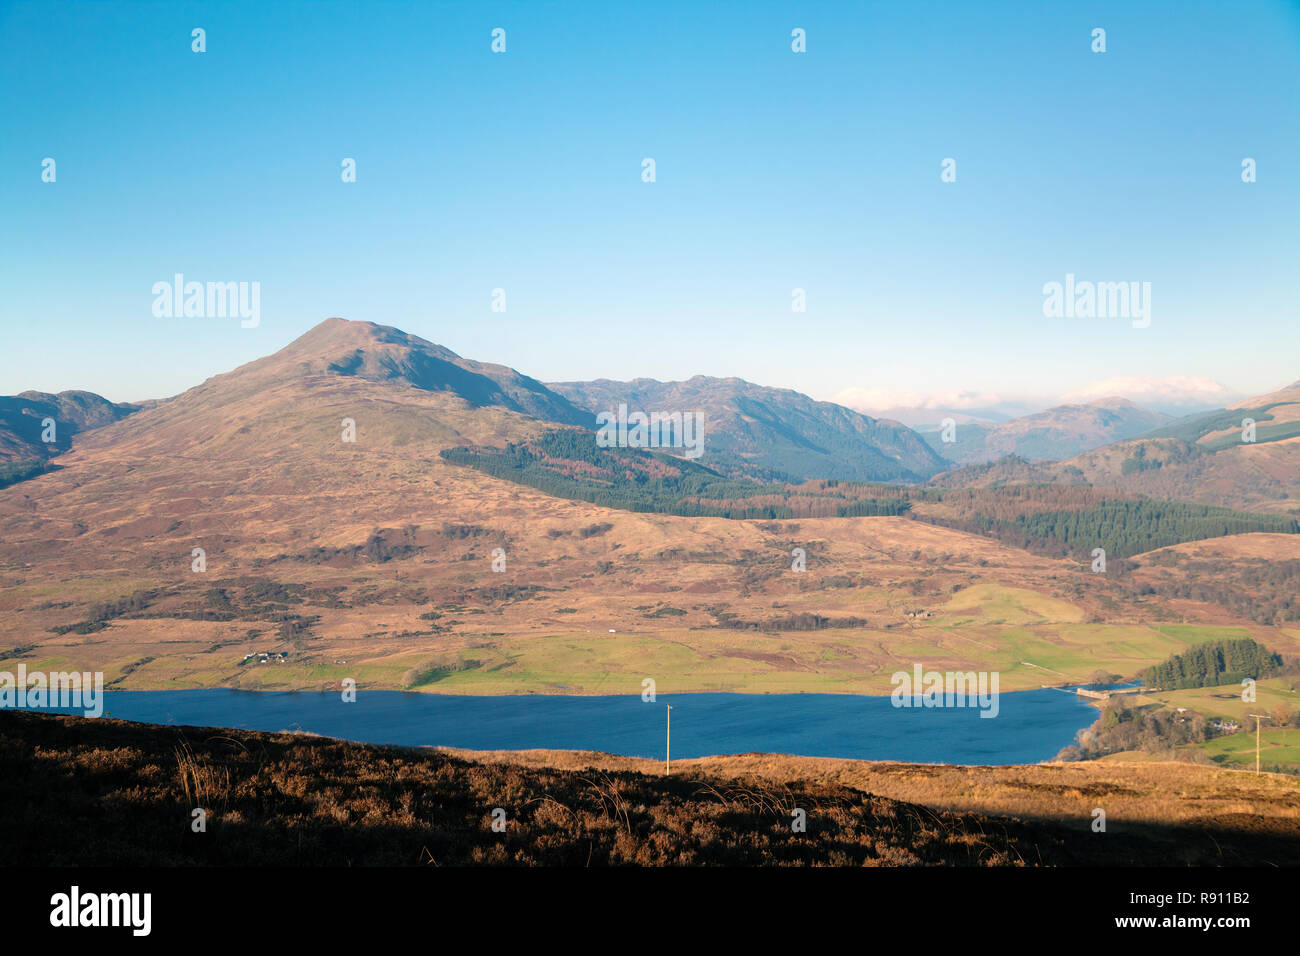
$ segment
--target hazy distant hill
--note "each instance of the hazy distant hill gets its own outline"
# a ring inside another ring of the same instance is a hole
[[[1142,435],[1146,438],[1174,438],[1193,443],[1205,450],[1216,451],[1242,443],[1244,421],[1251,418],[1255,423],[1255,443],[1279,441],[1300,436],[1300,381],[1273,392],[1244,400],[1229,407],[1180,418]]]
[[[1085,483],[1158,498],[1281,512],[1300,510],[1300,381],[1278,391],[1242,401],[1230,408],[1180,419],[1133,439],[1116,442],[1056,462],[1033,462],[1022,456],[1011,456],[992,462],[958,468],[933,480],[941,487],[984,487],[1037,482]],[[1243,441],[1243,418],[1255,420],[1255,442]]]
[[[94,393],[83,391],[66,391],[56,394],[33,391],[25,391],[16,396],[0,397],[0,485],[39,473],[45,469],[48,458],[68,450],[74,435],[110,424],[138,410],[139,406],[125,403],[114,403]],[[48,418],[53,420],[53,442],[43,440]]]
[[[1064,459],[1116,441],[1138,436],[1171,422],[1169,415],[1144,409],[1125,399],[1116,397],[1081,405],[1067,404],[996,425],[958,424],[955,430],[956,442],[944,443],[940,431],[928,429],[921,434],[939,454],[956,463],[971,464],[992,461],[1012,454],[1031,461]]]
[[[941,470],[946,464],[914,431],[896,422],[874,419],[839,405],[816,401],[795,391],[758,386],[738,378],[695,377],[683,382],[665,382],[641,378],[626,383],[604,379],[588,382],[551,383],[550,388],[594,412],[613,411],[624,402],[630,411],[703,412],[705,416],[705,450],[701,463],[720,472],[762,478],[822,478],[863,481],[922,480]]]
[[[0,461],[36,457],[67,450],[75,434],[112,423],[137,410],[139,406],[127,403],[114,403],[94,393],[72,390],[54,394],[28,390],[16,396],[0,397]],[[55,441],[49,444],[42,440],[43,422],[47,417],[55,420]]]
[[[976,424],[989,426],[1006,422],[1017,416],[1003,413],[996,409],[967,409],[908,406],[894,406],[885,408],[854,408],[863,413],[879,419],[895,421],[921,432],[937,429],[944,419],[951,418],[958,424]]]

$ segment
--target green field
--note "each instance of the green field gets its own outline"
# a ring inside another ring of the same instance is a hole
[[[1155,701],[1172,708],[1183,707],[1197,712],[1207,717],[1233,720],[1245,727],[1248,722],[1253,729],[1253,720],[1248,719],[1248,714],[1270,714],[1281,705],[1294,711],[1300,709],[1300,680],[1294,677],[1260,679],[1256,685],[1256,701],[1250,704],[1241,700],[1242,687],[1236,685],[1187,689],[1155,693],[1142,697],[1146,701]]]
[[[1157,631],[1184,642],[1188,645],[1195,645],[1214,640],[1228,640],[1249,639],[1253,636],[1248,629],[1240,627],[1224,627],[1197,625],[1162,624],[1154,626]]]
[[[1057,625],[969,625],[880,630],[842,629],[777,634],[709,629],[553,633],[470,637],[444,649],[389,646],[386,654],[340,653],[349,663],[336,664],[317,655],[280,664],[238,664],[242,649],[228,646],[210,650],[189,645],[183,653],[152,646],[153,658],[125,674],[122,667],[105,667],[106,677],[120,689],[228,686],[270,690],[323,687],[351,677],[363,688],[466,694],[557,693],[586,694],[639,693],[642,678],[654,678],[660,692],[837,693],[889,694],[892,674],[919,663],[928,669],[997,671],[1003,692],[1087,681],[1097,669],[1128,676],[1194,643],[1200,634],[1174,636],[1142,625],[1061,624]],[[1159,695],[1172,706],[1189,706],[1210,716],[1233,716],[1232,701],[1214,701],[1214,689]],[[1261,704],[1269,708],[1285,700],[1295,707],[1296,695],[1265,683],[1260,686]],[[28,669],[58,669],[71,665],[64,655],[27,659]]]
[[[1300,728],[1262,730],[1260,736],[1260,762],[1262,769],[1267,770],[1272,767],[1291,768],[1300,768]],[[1253,730],[1218,738],[1201,745],[1201,749],[1218,762],[1226,766],[1254,769],[1256,756],[1256,738]]]
[[[511,630],[511,623],[492,623],[507,633],[480,632],[480,617],[462,615],[453,633],[399,637],[383,632],[342,640],[323,634],[288,643],[273,634],[244,636],[245,624],[116,620],[106,629],[69,643],[67,638],[8,659],[0,651],[0,670],[24,661],[29,670],[100,669],[115,689],[142,690],[232,686],[263,690],[320,689],[352,677],[361,688],[461,694],[639,694],[643,678],[654,678],[659,692],[844,693],[887,695],[893,690],[892,675],[918,664],[929,670],[995,671],[1002,692],[1089,681],[1097,670],[1128,677],[1206,640],[1250,636],[1248,629],[1217,626],[1088,623],[1077,605],[1027,589],[984,583],[967,588],[932,609],[932,616],[894,627],[849,627],[778,633],[719,627],[665,627],[666,619],[644,620],[620,629]],[[1244,708],[1232,687],[1171,692],[1149,699],[1239,721]],[[1259,684],[1259,706],[1270,710],[1282,703],[1300,711],[1300,695],[1277,679]],[[248,650],[290,651],[284,664],[240,663]]]
[[[1141,697],[1142,704],[1173,709],[1184,708],[1209,718],[1234,721],[1241,726],[1240,732],[1227,736],[1217,737],[1195,747],[1223,765],[1253,769],[1255,765],[1255,723],[1250,714],[1272,715],[1279,706],[1294,712],[1300,709],[1300,680],[1291,676],[1259,680],[1256,685],[1256,701],[1248,703],[1241,699],[1242,689],[1238,684],[1153,693]],[[1267,719],[1261,727],[1261,764],[1264,770],[1272,769],[1293,772],[1300,769],[1300,728],[1270,728]]]

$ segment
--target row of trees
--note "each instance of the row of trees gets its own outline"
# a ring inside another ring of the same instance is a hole
[[[32,478],[59,467],[50,463],[45,459],[25,459],[8,462],[0,462],[0,488]]]
[[[725,477],[694,462],[659,453],[598,446],[594,435],[575,429],[559,429],[528,443],[512,443],[501,449],[456,447],[442,451],[444,459],[560,497],[628,511],[692,516],[758,520],[869,515],[899,515],[911,506],[904,498],[847,495],[837,490],[812,495],[807,488],[785,485],[766,485],[747,479]]]
[[[1222,639],[1203,643],[1146,670],[1141,676],[1146,685],[1163,689],[1182,689],[1236,684],[1247,678],[1259,679],[1277,672],[1283,667],[1281,657],[1249,638],[1236,639]]]
[[[1079,507],[1044,509],[1041,501],[1014,493],[1015,489],[1003,488],[1006,498],[1002,502],[985,495],[957,496],[945,492],[942,502],[971,508],[965,514],[960,506],[955,515],[922,515],[923,520],[995,538],[1013,546],[1053,556],[1073,555],[1084,560],[1095,547],[1105,548],[1108,558],[1125,557],[1184,542],[1249,532],[1300,533],[1300,525],[1294,517],[1248,513],[1215,506],[1139,498],[1105,497]],[[1093,490],[1064,488],[1058,490],[1086,500],[1097,493]]]

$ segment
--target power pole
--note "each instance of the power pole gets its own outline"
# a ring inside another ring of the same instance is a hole
[[[1260,728],[1262,719],[1270,719],[1267,715],[1251,714],[1247,716],[1255,717],[1256,721],[1256,774],[1260,774]]]
[[[672,705],[666,705],[667,711],[667,729],[666,752],[666,774],[671,774],[671,715]]]

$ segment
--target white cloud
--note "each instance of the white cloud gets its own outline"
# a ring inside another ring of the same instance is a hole
[[[1193,406],[1214,407],[1225,406],[1241,396],[1215,380],[1204,377],[1179,376],[1158,378],[1150,377],[1127,376],[1103,379],[1061,396],[1064,402],[1088,402],[1113,396],[1126,398],[1139,405],[1156,408]]]
[[[940,413],[954,415],[958,420],[1005,420],[1064,404],[1082,404],[1113,397],[1122,397],[1148,409],[1179,415],[1228,406],[1244,396],[1207,377],[1177,376],[1163,377],[1120,376],[1098,380],[1076,390],[1060,395],[1034,395],[965,390],[927,392],[876,386],[851,386],[840,391],[829,400],[875,417],[889,417],[914,427],[936,423]],[[965,419],[962,412],[971,411],[973,418]]]
[[[966,390],[958,391],[925,393],[878,387],[855,386],[841,390],[830,401],[865,412],[902,408],[955,410],[993,407],[1010,400],[1015,401],[1013,397],[991,393]]]

